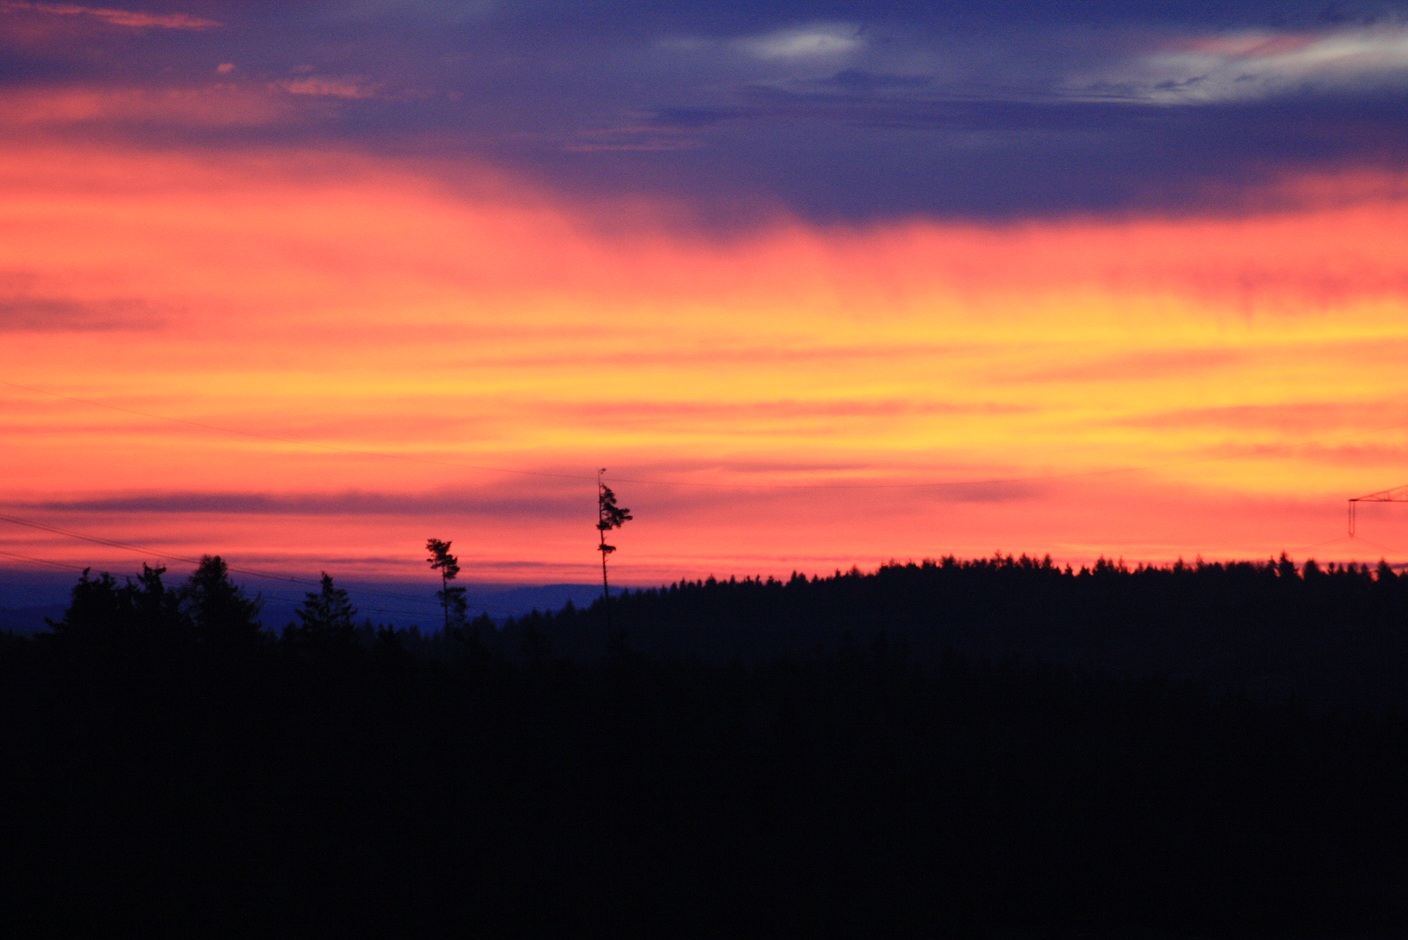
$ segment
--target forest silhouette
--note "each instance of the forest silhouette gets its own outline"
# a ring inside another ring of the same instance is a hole
[[[1076,571],[1033,558],[946,559],[817,577],[689,582],[621,593],[593,604],[432,634],[363,621],[328,574],[279,634],[261,627],[259,602],[233,583],[224,560],[208,555],[180,586],[166,585],[161,567],[124,579],[84,571],[65,614],[37,637],[0,636],[6,921],[33,930],[214,934],[650,932],[1038,937],[1340,937],[1401,935],[1408,926],[1408,720],[1408,580],[1391,569],[1278,561],[1129,568],[1109,561]]]

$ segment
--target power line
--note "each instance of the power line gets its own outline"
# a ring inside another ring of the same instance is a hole
[[[5,550],[0,550],[0,555],[25,561],[36,564],[53,568],[64,571],[71,574],[80,569],[75,565],[52,561]]]
[[[1363,543],[1400,557],[1408,556],[1408,552],[1365,539],[1354,535],[1353,540]]]
[[[71,574],[80,569],[74,564],[58,562],[6,550],[0,550],[0,555],[56,569]],[[426,616],[429,611],[412,611],[394,607],[374,606],[364,604],[359,607],[359,612],[369,612],[379,614],[397,614],[405,617],[418,618]],[[285,594],[260,592],[260,597],[265,597],[286,603],[296,603],[302,600]],[[363,594],[369,592],[354,588],[350,593]]]
[[[1304,552],[1341,542],[1348,541],[1353,541],[1353,536],[1342,535],[1337,537],[1309,545],[1290,547],[1283,549],[1287,554]]]
[[[164,552],[156,549],[89,535],[5,514],[0,514],[1,521],[66,537],[165,560],[177,561],[199,566],[201,560]],[[321,582],[291,576],[271,574],[254,569],[226,565],[228,570],[234,573],[282,583],[311,587],[321,587]],[[372,589],[357,589],[360,594],[429,603],[419,596]],[[478,608],[503,614],[512,612],[497,605],[475,604]]]

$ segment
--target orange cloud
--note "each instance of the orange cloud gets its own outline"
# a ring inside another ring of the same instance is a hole
[[[1315,181],[1299,207],[1218,217],[1090,219],[985,227],[924,222],[857,228],[808,226],[787,218],[749,234],[713,239],[662,223],[663,212],[616,215],[555,201],[480,167],[460,167],[454,187],[441,181],[442,168],[315,152],[180,153],[33,143],[0,152],[0,297],[35,298],[0,345],[0,395],[11,515],[62,514],[69,528],[181,555],[213,551],[316,571],[338,564],[414,577],[429,534],[472,543],[477,576],[566,580],[591,574],[595,469],[605,465],[635,517],[615,558],[624,580],[817,570],[948,553],[1049,552],[1060,559],[1261,556],[1340,537],[1344,497],[1399,484],[1408,431],[1393,403],[1408,394],[1408,249],[1403,188]],[[0,550],[91,561],[104,547],[0,526]],[[154,318],[145,330],[84,331],[126,302]],[[46,308],[64,329],[34,329]]]

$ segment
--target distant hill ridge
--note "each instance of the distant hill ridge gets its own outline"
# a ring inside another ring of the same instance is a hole
[[[854,569],[827,577],[709,579],[629,592],[612,600],[612,616],[632,647],[649,654],[753,662],[881,645],[892,655],[930,663],[949,650],[992,658],[1017,656],[1123,675],[1166,676],[1279,699],[1290,696],[1346,704],[1408,704],[1408,578],[1387,566],[1298,564],[1286,556],[1265,562],[1199,562],[1130,568],[1115,560],[1075,569],[1028,556],[886,564],[871,574]],[[608,647],[599,600],[594,606],[511,620],[500,639],[512,651],[533,635],[563,656],[594,657]]]

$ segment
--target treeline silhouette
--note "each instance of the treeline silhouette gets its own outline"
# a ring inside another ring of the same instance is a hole
[[[1112,674],[1192,680],[1207,689],[1240,691],[1270,702],[1292,698],[1316,704],[1359,707],[1408,705],[1408,578],[1386,565],[1296,563],[1284,556],[1264,562],[1202,562],[1130,568],[1108,559],[1074,570],[1041,558],[1003,556],[974,560],[944,559],[884,566],[872,573],[838,571],[831,577],[754,578],[681,582],[662,588],[632,591],[613,599],[614,618],[635,649],[657,655],[752,663],[809,654],[835,654],[849,645],[885,644],[915,661],[928,664],[955,650],[980,658],[1018,657]],[[609,643],[598,612],[570,608],[510,620],[503,631],[507,650],[538,644],[578,659],[599,656]]]
[[[56,925],[72,934],[264,935],[627,932],[1048,937],[1392,937],[1408,929],[1408,721],[1390,707],[1333,709],[1156,676],[1145,665],[1209,643],[1207,676],[1222,681],[1242,650],[1280,662],[1259,639],[1330,652],[1333,671],[1358,641],[1397,656],[1406,586],[1392,571],[1268,564],[1070,571],[1033,559],[949,560],[818,579],[707,581],[614,597],[611,630],[599,605],[520,618],[499,629],[483,617],[454,639],[362,623],[328,577],[281,637],[260,629],[258,603],[231,583],[223,561],[209,557],[179,589],[166,586],[158,568],[126,581],[84,573],[65,616],[37,638],[0,637],[5,920],[25,934]]]

